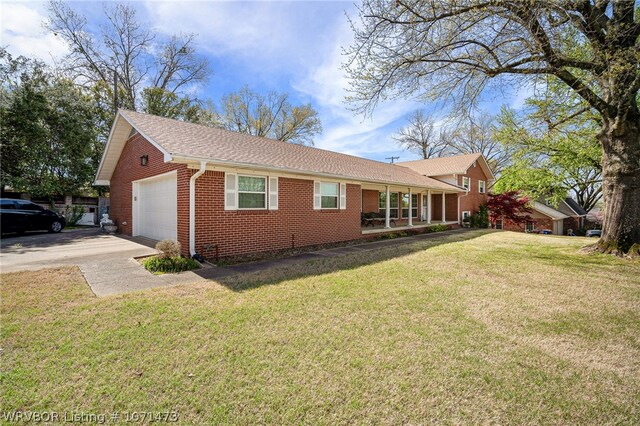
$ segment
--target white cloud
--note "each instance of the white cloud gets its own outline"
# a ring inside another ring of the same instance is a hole
[[[67,44],[44,29],[42,25],[46,17],[41,3],[3,3],[0,16],[1,36],[1,44],[6,47],[10,53],[15,56],[22,55],[28,57],[40,59],[47,63],[52,64],[55,59],[59,59],[68,52]]]
[[[301,79],[291,84],[296,90],[306,93],[315,99],[322,115],[325,129],[322,135],[316,142],[316,146],[349,154],[370,157],[378,157],[382,154],[397,151],[397,147],[390,134],[403,124],[402,119],[406,114],[420,106],[412,100],[403,100],[389,101],[379,104],[370,117],[365,117],[352,111],[345,101],[349,81],[345,72],[341,67],[346,58],[342,55],[342,47],[348,46],[352,41],[352,31],[345,19],[342,15],[329,32],[333,37],[327,44],[324,51],[316,52],[322,59],[321,64],[309,68]]]
[[[310,100],[319,113],[324,129],[323,133],[316,141],[316,147],[357,155],[370,156],[398,149],[389,134],[389,127],[419,105],[411,101],[398,101],[381,104],[373,113],[372,117],[366,118],[351,111],[344,101],[348,80],[341,66],[345,59],[340,50],[352,42],[352,32],[344,15],[344,9],[353,9],[353,3],[311,2],[190,3],[187,8],[184,3],[161,3],[147,2],[146,7],[147,14],[158,30],[167,34],[183,31],[198,32],[200,46],[215,58],[214,71],[230,64],[240,70],[235,79],[243,79],[254,85],[271,85],[268,89],[291,92],[299,98]]]

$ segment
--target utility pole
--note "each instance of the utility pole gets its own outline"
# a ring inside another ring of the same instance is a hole
[[[386,159],[390,160],[390,164],[391,163],[393,164],[395,159],[399,159],[401,157],[397,156],[393,156],[391,157],[387,157],[384,159]]]

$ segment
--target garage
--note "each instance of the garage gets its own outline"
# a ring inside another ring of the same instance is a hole
[[[133,236],[142,236],[156,240],[171,239],[177,239],[177,172],[172,172],[133,182]]]

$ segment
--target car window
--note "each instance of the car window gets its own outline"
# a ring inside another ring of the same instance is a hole
[[[0,201],[0,208],[3,209],[14,209],[15,207],[14,202],[11,200],[4,200]]]
[[[44,210],[42,207],[36,204],[29,202],[19,202],[19,209],[24,210],[36,211],[40,211]]]

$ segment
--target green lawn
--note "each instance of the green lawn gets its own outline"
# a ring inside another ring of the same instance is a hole
[[[176,410],[182,423],[424,424],[432,423],[567,424],[637,424],[640,419],[640,263],[578,252],[587,239],[478,231],[366,253],[360,253],[232,279],[98,299],[91,294],[77,268],[67,268],[2,275],[2,344],[1,409],[96,413]]]

